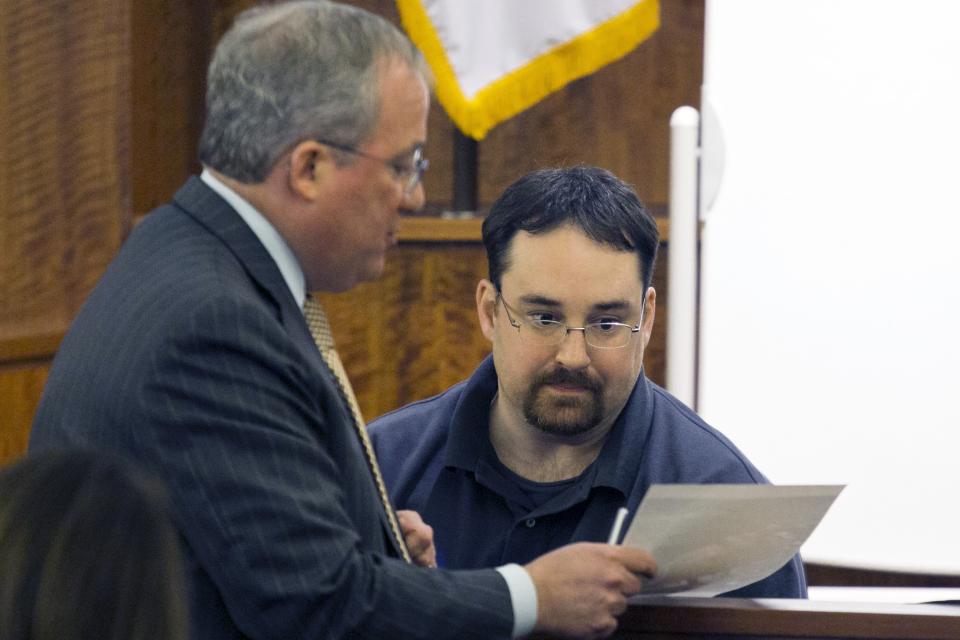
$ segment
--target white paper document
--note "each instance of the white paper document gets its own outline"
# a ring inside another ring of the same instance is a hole
[[[658,565],[657,577],[644,582],[641,595],[666,594],[681,596],[713,596],[751,584],[777,571],[794,555],[819,523],[842,489],[842,485],[816,486],[732,485],[653,485],[645,496],[625,536],[623,544],[648,550]]]

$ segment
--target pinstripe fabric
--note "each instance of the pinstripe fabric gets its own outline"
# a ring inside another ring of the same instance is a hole
[[[312,638],[508,638],[512,625],[510,597],[502,577],[494,570],[451,572],[414,567],[395,557],[376,488],[337,386],[314,343],[301,310],[266,251],[235,211],[195,177],[178,192],[173,203],[150,213],[137,227],[84,305],[57,353],[32,429],[30,450],[72,447],[114,451],[157,473],[169,486],[176,524],[182,536],[191,602],[192,636],[198,640]]]
[[[400,529],[396,515],[390,502],[379,465],[374,451],[356,398],[344,367],[335,346],[329,322],[320,302],[309,295],[304,304],[304,312],[310,331],[325,362],[333,374],[339,390],[350,408],[353,425],[356,431],[373,477],[397,547],[405,561],[412,562]]]

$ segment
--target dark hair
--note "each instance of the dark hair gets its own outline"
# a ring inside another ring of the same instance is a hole
[[[547,232],[564,225],[574,225],[595,241],[625,251],[638,253],[644,290],[650,286],[659,242],[659,233],[656,223],[631,187],[608,171],[597,167],[577,166],[569,168],[537,170],[524,176],[511,184],[493,204],[482,226],[483,241],[486,248],[490,281],[499,289],[502,274],[509,268],[508,251],[513,238],[520,230],[533,234]]]
[[[30,456],[0,471],[0,635],[4,640],[139,639],[181,640],[187,638],[187,616],[177,536],[169,520],[165,495],[160,485],[103,453],[53,452]]]

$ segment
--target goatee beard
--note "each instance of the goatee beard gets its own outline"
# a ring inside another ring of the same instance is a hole
[[[573,371],[563,368],[558,368],[548,373],[543,374],[533,381],[523,403],[524,417],[529,424],[546,433],[563,436],[574,436],[588,432],[602,421],[603,413],[602,386],[598,381],[592,378],[584,371]],[[562,384],[579,387],[588,391],[588,397],[548,397],[545,392],[547,385]]]

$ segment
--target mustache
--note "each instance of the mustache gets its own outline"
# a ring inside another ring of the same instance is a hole
[[[592,377],[585,371],[575,371],[564,368],[558,368],[540,375],[534,381],[534,387],[540,387],[552,384],[563,384],[581,387],[598,393],[601,389],[601,383]]]

